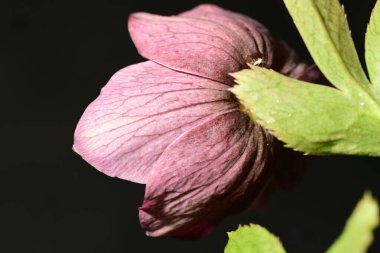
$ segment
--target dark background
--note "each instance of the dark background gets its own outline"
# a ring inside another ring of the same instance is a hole
[[[144,1],[110,0],[94,1],[33,0],[0,0],[1,53],[0,57],[1,85],[0,90],[1,132],[0,203],[0,252],[82,252],[222,252],[227,241],[226,232],[235,229],[239,223],[255,222],[265,226],[280,237],[288,252],[323,252],[338,234],[356,202],[362,195],[365,189],[371,189],[375,196],[380,196],[380,162],[379,158],[353,157],[317,157],[300,185],[293,192],[275,194],[264,213],[250,213],[229,219],[220,224],[212,234],[200,241],[184,241],[166,238],[147,238],[139,225],[137,213],[143,198],[144,186],[108,177],[94,169],[71,150],[73,134],[76,124],[84,109],[98,94],[101,88],[116,71],[125,66],[142,61],[129,37],[126,23],[128,15],[135,11],[144,11],[167,15],[174,14],[194,7],[202,1]],[[246,14],[258,20],[268,27],[274,35],[288,41],[306,60],[310,58],[281,0],[258,1],[233,0],[214,2],[226,8]],[[362,57],[365,28],[375,0],[344,1],[355,42]],[[380,234],[377,233],[376,242],[369,252],[380,252]]]

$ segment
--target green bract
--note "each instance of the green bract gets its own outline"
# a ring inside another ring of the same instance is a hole
[[[327,253],[361,253],[365,252],[373,240],[373,231],[379,224],[379,207],[375,199],[371,195],[370,193],[366,193],[362,199],[358,203],[356,207],[348,220],[347,219],[346,225],[342,233],[332,246],[328,249]]]
[[[325,253],[365,253],[373,240],[373,232],[379,224],[379,207],[377,202],[370,193],[365,193],[363,197],[358,203],[352,214],[347,221],[342,233],[329,249]],[[286,253],[279,239],[264,228],[258,225],[251,224],[248,226],[240,226],[236,231],[228,233],[229,237],[229,240],[224,252],[227,253]]]
[[[236,95],[254,120],[271,130],[273,134],[293,148],[307,153],[320,154],[351,154],[376,156],[380,155],[380,78],[380,58],[378,54],[380,47],[380,7],[378,2],[373,12],[368,28],[366,39],[366,59],[371,82],[369,82],[360,64],[350,33],[348,25],[343,9],[340,5],[338,0],[284,0],[287,7],[307,47],[316,63],[325,76],[336,88],[328,87],[304,82],[289,78],[270,70],[258,67],[249,70],[245,70],[232,74],[239,85],[231,89]]]
[[[371,81],[373,83],[374,87],[378,92],[380,84],[380,26],[380,2],[378,2],[373,10],[371,19],[367,29],[365,44],[365,54],[367,65],[368,70]]]
[[[224,252],[227,253],[286,253],[279,239],[264,228],[258,225],[251,224],[247,226],[240,226],[236,231],[228,233],[229,240]]]

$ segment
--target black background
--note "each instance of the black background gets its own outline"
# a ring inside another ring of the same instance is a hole
[[[263,213],[249,213],[228,219],[218,226],[212,234],[200,241],[184,241],[167,238],[147,238],[139,225],[137,212],[143,198],[144,186],[105,176],[94,169],[71,150],[73,131],[83,110],[98,94],[101,88],[118,69],[143,60],[138,54],[128,34],[126,21],[129,14],[135,11],[144,11],[167,15],[175,14],[196,6],[201,1],[144,1],[110,0],[94,1],[33,0],[0,0],[1,52],[0,56],[1,86],[0,94],[1,122],[0,213],[0,252],[116,252],[222,252],[227,241],[226,232],[235,229],[239,223],[255,222],[265,226],[280,237],[289,252],[323,252],[339,233],[347,217],[365,189],[371,189],[375,196],[380,196],[380,160],[376,158],[338,156],[334,157],[318,157],[298,187],[292,192],[275,194]],[[310,58],[281,0],[257,1],[234,0],[214,2],[223,7],[246,14],[258,20],[268,27],[274,35],[288,41],[306,60]],[[361,55],[364,49],[364,32],[375,0],[356,1],[344,1],[355,42]],[[380,233],[377,240],[369,252],[380,252]]]

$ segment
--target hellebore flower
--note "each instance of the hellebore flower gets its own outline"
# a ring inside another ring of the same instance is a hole
[[[141,225],[150,236],[167,236],[197,238],[207,234],[216,223],[225,217],[254,207],[258,209],[272,191],[290,184],[293,176],[297,176],[303,161],[300,154],[287,149],[264,129],[251,121],[229,89],[233,84],[233,78],[228,74],[248,67],[247,64],[264,66],[295,78],[312,81],[319,77],[319,73],[314,66],[309,66],[299,61],[295,53],[283,42],[273,39],[262,25],[246,16],[225,10],[213,5],[205,4],[176,16],[166,17],[145,13],[133,13],[129,19],[129,31],[139,53],[150,61],[126,67],[116,73],[102,90],[100,96],[88,106],[78,124],[75,134],[74,148],[86,161],[105,174],[146,185],[145,199],[139,211]]]

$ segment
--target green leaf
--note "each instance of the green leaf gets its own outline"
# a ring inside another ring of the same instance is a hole
[[[284,0],[285,4],[293,19],[306,45],[314,60],[329,81],[342,90],[351,92],[355,94],[357,89],[365,88],[366,89],[369,83],[360,63],[350,32],[344,11],[338,0]]]
[[[245,70],[232,74],[238,84],[231,89],[243,106],[242,110],[246,111],[254,121],[256,121],[271,131],[277,137],[291,147],[308,153],[321,154],[340,153],[347,154],[380,155],[380,114],[377,107],[372,105],[372,101],[367,96],[360,99],[353,99],[342,91],[329,87],[299,81],[264,68],[254,67],[253,69]]]
[[[286,253],[279,239],[264,228],[258,225],[251,224],[247,226],[241,226],[235,231],[228,233],[229,239],[224,252],[227,253]]]
[[[373,9],[371,17],[367,30],[365,42],[365,54],[368,71],[371,81],[377,90],[380,88],[380,1],[378,1]]]
[[[329,249],[328,249],[327,253],[362,253],[366,252],[366,251],[373,240],[373,232],[375,228],[379,225],[379,207],[375,199],[371,195],[370,193],[366,193],[362,199],[358,203],[351,216],[348,220],[344,229],[342,233]]]
[[[298,81],[254,65],[251,70],[245,70],[232,74],[239,85],[231,89],[236,95],[251,118],[270,130],[277,137],[294,149],[308,153],[319,154],[346,154],[380,156],[380,91],[368,81],[359,61],[350,33],[344,12],[337,0],[284,0],[287,7],[295,22],[299,31],[318,66],[337,89],[329,87]],[[378,4],[371,19],[367,36],[367,44],[371,50],[376,50],[380,43],[379,34],[375,32],[380,23],[377,12]],[[368,54],[367,59],[370,64],[379,64],[376,59]],[[372,70],[372,76],[376,75],[380,68],[376,65]]]

